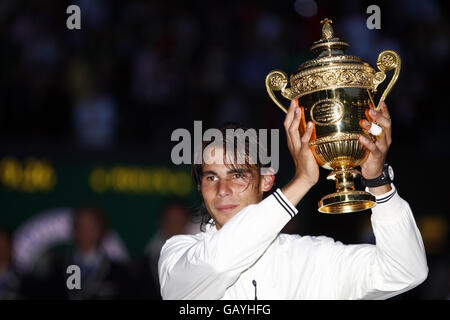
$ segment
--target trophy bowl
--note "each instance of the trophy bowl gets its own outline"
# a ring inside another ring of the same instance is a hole
[[[319,212],[332,214],[362,211],[375,206],[375,197],[366,191],[356,190],[354,181],[361,173],[355,168],[361,165],[367,158],[370,152],[357,140],[361,134],[374,142],[377,138],[359,126],[359,122],[364,119],[369,120],[367,112],[371,109],[379,110],[374,102],[373,98],[379,84],[386,80],[386,72],[394,69],[394,74],[379,101],[383,102],[397,80],[402,60],[394,50],[385,50],[380,53],[377,60],[378,72],[369,64],[358,57],[345,55],[344,51],[350,45],[334,35],[330,19],[323,19],[322,24],[322,38],[313,44],[310,50],[318,56],[314,59],[303,63],[294,74],[290,76],[288,89],[288,77],[282,70],[274,70],[266,76],[266,88],[269,95],[278,107],[287,113],[287,109],[280,103],[273,91],[280,91],[282,96],[290,100],[296,99],[302,113],[300,131],[303,135],[308,121],[313,121],[313,132],[309,145],[318,164],[322,167],[332,171],[326,179],[336,181],[336,192],[326,195],[319,202],[318,207]]]

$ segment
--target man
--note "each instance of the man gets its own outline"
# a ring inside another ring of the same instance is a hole
[[[288,146],[295,164],[295,175],[287,185],[263,199],[263,194],[272,188],[275,175],[267,174],[259,177],[256,169],[230,163],[202,163],[198,186],[206,208],[212,220],[204,232],[194,235],[177,235],[168,240],[162,248],[159,264],[159,275],[163,299],[385,299],[409,290],[424,281],[428,272],[423,243],[408,203],[399,196],[393,184],[384,185],[366,189],[376,196],[377,204],[372,210],[371,219],[377,245],[344,245],[324,236],[316,237],[279,234],[284,226],[298,212],[296,206],[319,178],[319,168],[308,145],[313,129],[311,122],[302,137],[299,131],[301,112],[296,103],[292,101],[284,123]],[[386,105],[382,104],[381,111],[372,113],[370,120],[378,123],[385,131],[374,144],[361,136],[360,142],[371,152],[361,168],[364,179],[373,179],[381,175],[391,140],[391,123]],[[369,129],[371,124],[365,120],[360,123],[363,128]]]
[[[102,249],[101,245],[108,231],[108,225],[105,213],[101,209],[94,207],[83,207],[75,210],[73,224],[73,232],[75,243],[74,253],[66,257],[66,265],[76,265],[80,267],[81,279],[81,289],[68,290],[69,299],[78,300],[99,300],[120,299],[125,298],[128,292],[128,274],[125,266],[112,261]]]
[[[190,214],[188,206],[180,199],[169,199],[162,207],[160,211],[159,223],[159,227],[148,243],[145,250],[146,260],[143,264],[143,269],[149,271],[144,273],[147,285],[146,296],[152,299],[161,299],[160,292],[158,270],[158,262],[161,250],[165,242],[170,238],[176,235],[191,233],[189,229],[190,223]]]

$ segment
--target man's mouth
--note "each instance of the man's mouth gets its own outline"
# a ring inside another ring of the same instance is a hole
[[[221,212],[230,212],[234,210],[234,209],[238,207],[238,205],[233,205],[229,204],[231,205],[222,205],[215,207]]]

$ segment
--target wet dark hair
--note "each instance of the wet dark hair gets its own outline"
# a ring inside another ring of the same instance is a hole
[[[229,163],[226,152],[223,153],[224,160],[224,164],[228,167],[235,169],[246,169],[251,172],[256,171],[257,176],[251,178],[257,178],[252,180],[252,184],[256,181],[259,186],[261,180],[260,177],[261,176],[260,171],[264,167],[260,161],[259,157],[256,159],[250,159],[250,145],[254,143],[257,148],[257,151],[264,147],[258,144],[258,133],[256,130],[257,137],[256,141],[250,141],[250,137],[245,139],[245,163],[241,164]],[[197,220],[200,220],[200,230],[204,232],[206,224],[216,224],[207,210],[202,196],[201,185],[203,174],[202,170],[203,164],[199,164],[193,163],[191,172],[194,184],[198,191],[200,196],[200,201],[201,203],[197,210],[196,216]],[[226,129],[231,129],[235,130],[240,129],[247,132],[248,128],[241,124],[236,122],[225,122],[217,129],[222,133],[223,141],[223,150],[226,150],[226,145],[227,141],[231,142],[230,138],[226,135]],[[237,137],[233,135],[233,143],[234,149],[233,160],[236,161],[238,144]],[[202,154],[206,147],[214,141],[203,141],[201,150]],[[265,197],[265,191],[262,196]]]

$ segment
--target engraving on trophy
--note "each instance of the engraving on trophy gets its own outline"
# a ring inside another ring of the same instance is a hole
[[[339,100],[333,99],[326,99],[315,102],[310,111],[311,118],[317,125],[322,126],[333,124],[341,120],[344,114],[344,108],[343,104]]]
[[[345,67],[333,65],[327,66],[321,66],[311,70],[301,71],[291,77],[291,86],[296,99],[316,91],[327,89],[333,89],[337,87],[343,88],[347,87],[372,89],[375,83],[374,76],[374,71],[372,68],[365,65],[347,64]],[[378,83],[382,83],[381,79]]]

